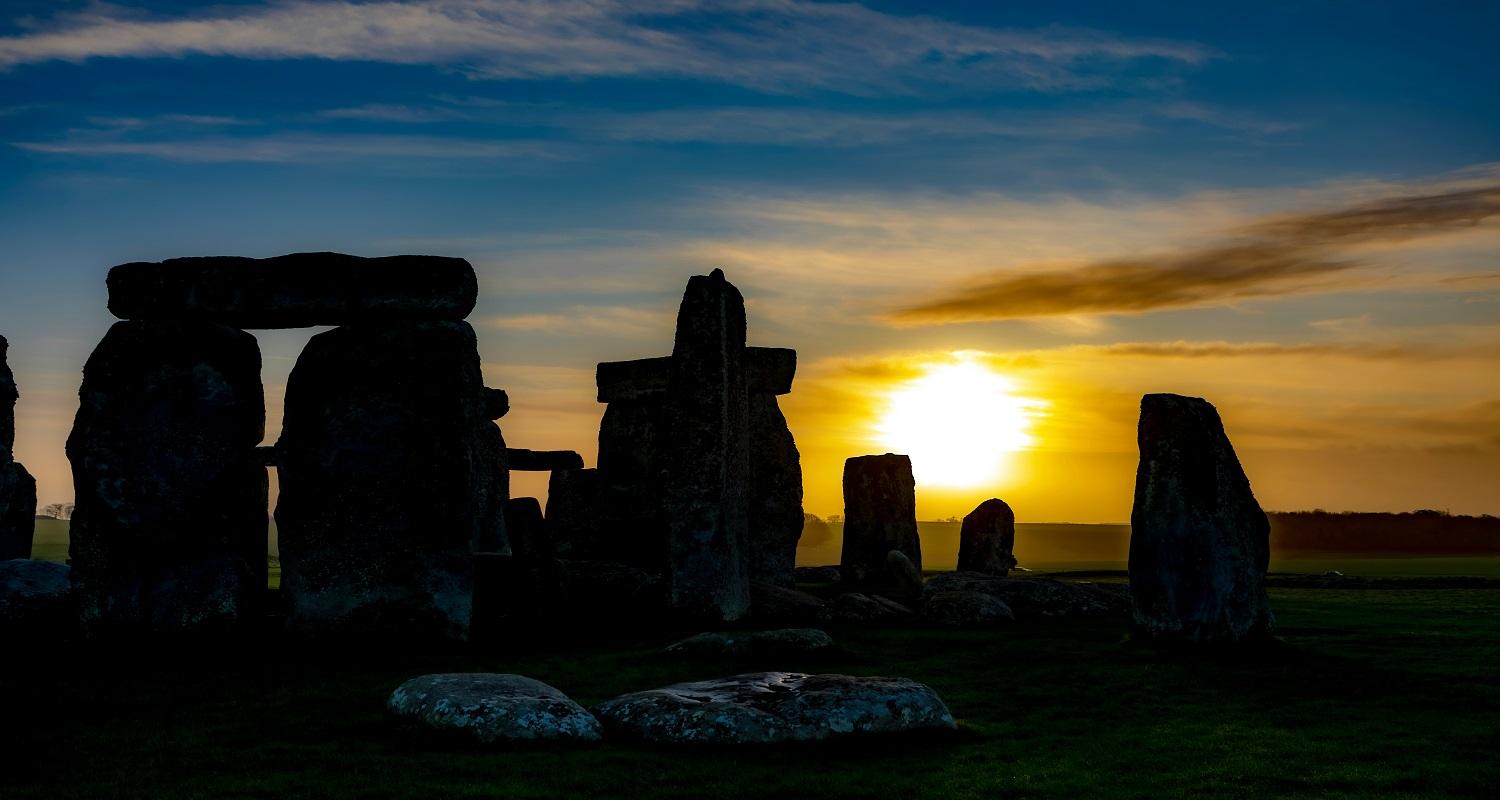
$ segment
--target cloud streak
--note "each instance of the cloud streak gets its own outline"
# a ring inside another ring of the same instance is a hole
[[[454,67],[474,77],[512,79],[670,76],[712,80],[772,92],[831,90],[860,94],[911,93],[925,87],[1066,91],[1109,86],[1128,79],[1132,69],[1142,65],[1194,66],[1216,55],[1197,44],[1121,37],[1095,31],[1058,29],[1006,30],[967,25],[930,17],[889,15],[855,3],[761,0],[713,3],[684,0],[547,0],[419,0],[357,3],[284,0],[266,5],[236,6],[188,16],[153,18],[108,5],[59,16],[25,34],[0,38],[0,68],[54,60],[79,61],[101,57],[155,58],[200,55],[261,59],[355,60]]]
[[[1153,256],[1103,259],[1061,266],[991,272],[930,299],[895,310],[886,319],[898,324],[940,324],[1079,314],[1119,314],[1225,303],[1243,299],[1278,296],[1349,285],[1346,275],[1361,266],[1355,251],[1364,246],[1386,246],[1475,228],[1500,214],[1500,182],[1458,187],[1432,193],[1398,194],[1330,211],[1274,216],[1245,226],[1223,241]]]

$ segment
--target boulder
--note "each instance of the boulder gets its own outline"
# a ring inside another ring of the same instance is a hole
[[[668,566],[666,574],[669,603],[676,613],[686,618],[714,622],[737,621],[750,609],[749,576],[747,568],[750,466],[748,408],[743,361],[746,327],[743,297],[719,269],[709,275],[690,278],[678,314],[668,395],[662,508],[668,532]]]
[[[971,590],[967,591],[942,591],[928,596],[921,609],[921,619],[937,626],[948,628],[985,628],[1002,627],[1015,621],[1015,614],[1005,602],[994,595]]]
[[[600,494],[599,474],[596,469],[553,470],[549,476],[548,495],[544,518],[547,534],[558,556],[566,558],[586,558],[599,555],[605,550],[598,521]]]
[[[1142,398],[1138,435],[1140,458],[1136,481],[1129,556],[1130,584],[1137,628],[1152,639],[1193,642],[1235,642],[1268,635],[1274,622],[1264,583],[1269,559],[1269,522],[1253,494],[1215,408],[1203,399],[1166,394],[1148,394]]]
[[[823,600],[808,593],[774,584],[760,583],[753,583],[751,587],[752,605],[752,618],[759,622],[786,623],[807,623],[815,621],[824,604]]]
[[[387,716],[407,733],[419,738],[425,731],[444,739],[457,739],[488,746],[525,743],[586,743],[601,740],[601,727],[596,717],[558,690],[532,678],[514,674],[452,673],[424,675],[408,680],[394,691],[387,702]]]
[[[859,593],[846,593],[834,597],[825,604],[818,616],[819,624],[836,627],[879,627],[905,624],[915,616],[910,608],[884,597]]]
[[[130,320],[176,321],[191,320],[220,323],[241,328],[283,328],[422,320],[462,321],[473,309],[477,296],[477,279],[471,266],[464,259],[409,255],[369,258],[327,252],[293,254],[263,259],[236,257],[177,258],[161,262],[135,262],[114,267],[108,274],[109,309],[118,318]]]
[[[623,695],[600,705],[594,710],[610,734],[621,738],[663,744],[757,744],[819,741],[850,736],[915,732],[943,732],[957,729],[953,717],[936,693],[923,684],[904,678],[862,677],[775,672],[763,672],[682,684]]]
[[[243,331],[209,322],[120,322],[111,328],[84,365],[79,407],[66,448],[74,480],[76,506],[70,523],[71,580],[82,626],[87,633],[144,629],[157,632],[215,629],[259,619],[267,584],[267,474],[256,448],[264,432],[264,405],[257,340]]]
[[[803,484],[799,453],[790,430],[773,393],[754,393],[749,396],[750,497],[747,557],[750,580],[789,586],[793,584],[796,552],[804,523],[803,504]]]
[[[811,627],[758,631],[702,633],[667,646],[665,652],[678,655],[747,657],[752,656],[794,656],[828,653],[836,648],[834,641],[826,632]]]
[[[957,572],[934,575],[928,579],[923,593],[927,601],[941,593],[959,591],[975,591],[993,596],[1005,602],[1019,619],[1084,618],[1123,616],[1129,613],[1129,601],[1122,595],[1101,589],[1093,585],[1042,578],[1003,578],[983,573]]]
[[[888,454],[853,457],[846,461],[843,477],[843,489],[845,504],[841,566],[845,580],[862,586],[881,585],[889,572],[887,555],[892,549],[902,552],[920,572],[921,554],[915,515],[915,486],[909,456]]]
[[[508,546],[503,513],[505,486],[503,437],[488,416],[474,331],[463,322],[418,322],[342,327],[312,337],[288,379],[283,433],[278,444],[281,494],[276,511],[288,627],[293,631],[463,638],[470,622],[472,582],[471,552],[482,543],[491,548]]]
[[[71,601],[70,566],[41,560],[15,559],[0,561],[0,634],[29,636],[54,634],[69,631],[76,616]]]
[[[923,589],[923,578],[920,571],[905,554],[898,550],[890,550],[887,555],[887,577],[885,595],[900,602],[907,603],[915,602],[921,597]]]
[[[842,570],[836,565],[824,565],[822,566],[808,566],[795,568],[794,575],[796,582],[801,583],[828,584],[839,583],[842,579]]]
[[[1003,500],[992,498],[983,502],[964,518],[961,527],[958,560],[958,570],[984,573],[1004,576],[1017,564],[1013,554],[1015,527],[1014,513]]]

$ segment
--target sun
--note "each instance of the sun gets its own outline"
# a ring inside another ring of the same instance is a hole
[[[1034,443],[1030,429],[1043,404],[1038,400],[1017,396],[1013,382],[971,357],[958,353],[956,361],[932,366],[924,374],[896,388],[888,395],[886,409],[877,426],[880,445],[911,457],[915,477],[918,483],[964,489],[1000,480],[1009,455]]]

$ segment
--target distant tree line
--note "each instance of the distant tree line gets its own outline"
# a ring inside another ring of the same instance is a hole
[[[1493,516],[1462,516],[1436,510],[1395,513],[1332,512],[1315,510],[1300,512],[1269,512],[1271,549],[1273,553],[1367,553],[1402,555],[1457,555],[1500,554],[1500,518]]]
[[[37,516],[43,518],[62,520],[70,520],[73,514],[74,508],[74,503],[53,503],[45,506],[38,511]]]

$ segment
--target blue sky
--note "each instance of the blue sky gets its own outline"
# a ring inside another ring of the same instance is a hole
[[[871,363],[919,365],[959,349],[1012,364],[1024,353],[1044,366],[1015,380],[1051,398],[1053,432],[1034,459],[1070,452],[1128,459],[1133,440],[1069,445],[1069,430],[1127,430],[1133,396],[1158,388],[1208,393],[1242,428],[1269,507],[1449,506],[1499,513],[1488,490],[1500,464],[1500,386],[1475,376],[1498,352],[1494,218],[1500,144],[1499,6],[1483,3],[826,3],[780,0],[716,4],[443,0],[371,3],[65,3],[6,0],[0,18],[0,319],[23,392],[19,454],[41,477],[43,502],[70,495],[62,452],[82,360],[108,325],[102,275],[121,261],[223,253],[264,256],[294,251],[429,252],[468,257],[481,273],[482,300],[474,319],[493,384],[511,389],[517,409],[505,426],[515,445],[590,448],[598,413],[588,385],[594,361],[660,354],[670,347],[670,316],[685,277],[722,265],[752,300],[752,340],[802,351],[802,383],[787,405],[809,461],[809,507],[836,512],[827,471],[872,445],[838,392]],[[1386,204],[1408,214],[1410,198],[1459,195],[1477,203],[1412,235],[1410,218],[1344,238],[1285,238],[1265,220]],[[1102,305],[986,308],[960,320],[916,311],[985,285],[1013,300],[1017,277],[1037,274],[1050,296],[1105,296]],[[273,435],[281,382],[306,332],[263,336]],[[1414,449],[1405,492],[1371,487],[1364,463]],[[1222,246],[1249,237],[1269,249],[1232,276],[1223,276]],[[1083,517],[1122,519],[1114,478]],[[1036,489],[1037,514],[1057,520],[1080,506]],[[1312,383],[1241,382],[1234,376],[1305,371]],[[1137,289],[1166,283],[1189,288],[1140,300]],[[1287,433],[1287,419],[1334,438]],[[1122,259],[1157,273],[1120,273]]]

